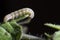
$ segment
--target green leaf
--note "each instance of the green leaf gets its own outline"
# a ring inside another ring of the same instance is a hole
[[[54,33],[53,36],[53,40],[60,40],[60,31],[58,31]]]
[[[14,36],[15,34],[15,39],[17,40],[21,39],[22,35],[22,26],[18,24],[17,24],[15,20],[12,20],[10,23],[13,28],[14,28],[14,33],[15,31]]]
[[[12,38],[11,34],[7,32],[4,28],[0,27],[0,40],[12,40]]]
[[[14,32],[14,28],[11,26],[9,22],[6,22],[0,25],[10,33],[13,33]]]

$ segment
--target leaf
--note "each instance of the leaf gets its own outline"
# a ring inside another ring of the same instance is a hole
[[[53,40],[60,40],[60,31],[58,31],[54,33],[53,36]]]
[[[58,25],[50,23],[45,23],[44,25],[48,26],[55,29],[60,30],[60,25]]]
[[[12,38],[11,34],[6,31],[5,29],[0,26],[0,40],[12,40]]]
[[[13,38],[15,34],[15,40],[17,40],[21,39],[22,35],[22,26],[18,24],[17,24],[15,20],[12,20],[10,23],[11,25],[14,29],[14,33]]]
[[[11,26],[9,22],[4,22],[6,23],[1,24],[2,27],[10,33],[13,33],[14,32],[14,28]]]

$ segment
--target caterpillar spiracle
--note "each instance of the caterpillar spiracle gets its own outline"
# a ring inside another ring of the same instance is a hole
[[[19,16],[22,16],[25,15],[26,17],[30,17],[32,19],[34,17],[34,11],[31,8],[22,8],[22,9],[15,11],[5,16],[5,18],[4,18],[4,22],[9,21],[10,19],[18,18]],[[26,14],[26,15],[25,15]]]

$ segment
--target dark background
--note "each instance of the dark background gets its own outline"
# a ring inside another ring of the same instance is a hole
[[[43,1],[39,0],[4,0],[0,1],[0,21],[1,23],[5,15],[16,10],[27,7],[33,9],[35,13],[35,16],[33,20],[32,18],[32,21],[28,24],[29,32],[34,35],[40,34],[38,35],[44,34],[44,32],[50,33],[50,34],[54,33],[55,29],[49,28],[43,25],[44,23],[48,22],[49,23],[60,24],[59,13],[58,15],[54,13],[57,13],[57,11],[53,11],[53,9],[52,8],[48,10],[48,5],[49,5],[46,1],[42,0]],[[55,8],[55,10],[56,10],[56,9]],[[48,11],[49,11],[49,12],[48,13]]]

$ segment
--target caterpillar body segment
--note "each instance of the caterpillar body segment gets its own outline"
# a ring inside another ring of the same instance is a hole
[[[16,11],[9,14],[5,16],[4,21],[5,22],[10,20],[13,19],[17,21],[24,19],[28,17],[32,19],[34,17],[34,13],[32,9],[28,8],[23,8],[21,9]]]

